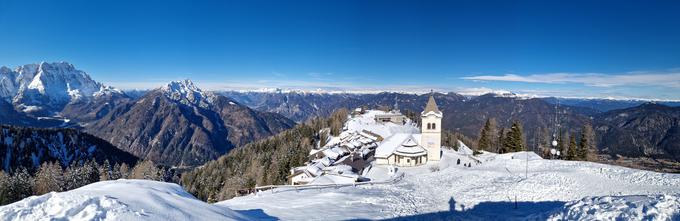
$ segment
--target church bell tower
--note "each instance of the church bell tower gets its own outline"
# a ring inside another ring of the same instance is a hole
[[[443,115],[441,111],[439,110],[432,94],[431,94],[424,110],[421,114],[421,146],[425,147],[427,151],[428,161],[439,161],[441,157],[441,123]]]

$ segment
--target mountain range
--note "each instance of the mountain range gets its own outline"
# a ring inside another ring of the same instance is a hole
[[[123,92],[95,81],[86,73],[77,69],[71,64],[64,62],[49,63],[45,62],[37,64],[30,64],[19,66],[13,70],[6,67],[0,68],[0,98],[13,103],[17,110],[36,116],[50,116],[55,115],[62,111],[68,104],[76,102],[87,102],[98,98],[102,96],[108,96],[112,94],[118,94],[122,96]]]
[[[174,81],[152,90],[127,93],[95,81],[86,73],[65,62],[22,65],[13,69],[0,67],[0,123],[23,126],[42,127],[71,127],[97,136],[138,157],[173,166],[196,166],[226,153],[233,148],[276,134],[301,122],[317,117],[326,117],[339,108],[353,108],[362,107],[386,109],[398,108],[407,115],[416,117],[426,103],[428,94],[385,93],[369,94],[335,93],[271,92],[211,92],[202,90],[189,80]],[[499,128],[507,128],[516,120],[523,123],[527,146],[531,149],[547,145],[558,130],[576,135],[583,125],[590,124],[596,129],[599,150],[603,153],[633,157],[655,157],[678,160],[678,108],[666,106],[678,104],[671,102],[649,104],[638,101],[625,101],[598,99],[527,98],[510,93],[493,93],[476,96],[468,96],[455,93],[433,93],[444,115],[443,126],[449,130],[476,139],[486,119],[495,118]]]
[[[553,139],[552,135],[561,130],[566,134],[578,135],[582,126],[590,124],[596,129],[598,144],[601,153],[631,157],[652,157],[678,160],[680,147],[676,141],[680,133],[677,128],[680,111],[678,107],[666,106],[677,104],[672,102],[658,103],[636,103],[640,101],[594,100],[559,99],[555,98],[527,98],[508,93],[493,93],[476,96],[466,96],[455,93],[434,93],[433,95],[444,115],[443,126],[451,131],[459,132],[466,136],[476,139],[486,119],[495,118],[500,128],[508,128],[514,120],[522,121],[527,145],[530,150],[541,146],[546,146]],[[380,93],[376,94],[330,94],[287,92],[237,92],[231,91],[222,93],[258,110],[278,113],[295,120],[302,121],[319,116],[326,116],[334,110],[341,107],[350,108],[365,106],[371,108],[392,108],[396,105],[404,113],[419,113],[425,105],[429,94]],[[592,108],[598,103],[608,103],[606,107]],[[609,109],[615,107],[627,107],[623,109]]]
[[[107,139],[120,148],[143,158],[170,165],[187,165],[194,166],[199,165],[208,160],[216,158],[233,148],[262,138],[276,134],[295,125],[294,122],[278,114],[256,111],[238,103],[230,98],[203,91],[197,87],[189,80],[171,82],[164,86],[151,91],[140,98],[123,102],[117,105],[105,116],[93,123],[85,126],[85,131]]]
[[[197,166],[208,160],[216,158],[233,148],[277,133],[294,126],[294,122],[278,114],[257,111],[221,95],[203,91],[189,80],[171,82],[166,85],[144,93],[135,93],[131,96],[122,91],[95,81],[85,72],[77,69],[71,64],[64,62],[51,63],[44,62],[37,64],[26,64],[13,69],[5,67],[0,68],[0,111],[0,123],[23,126],[40,127],[66,127],[75,128],[104,139],[120,149],[133,154],[138,157],[152,160],[160,164],[168,165]]]

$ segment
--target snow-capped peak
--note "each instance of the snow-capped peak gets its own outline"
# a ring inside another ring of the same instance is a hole
[[[176,81],[172,81],[162,87],[162,91],[173,92],[186,93],[191,92],[195,92],[202,93],[202,90],[195,85],[190,79],[184,79],[186,80]]]
[[[190,104],[197,105],[202,107],[206,107],[212,104],[213,99],[213,95],[205,92],[198,87],[189,79],[178,81],[172,81],[160,88],[160,89],[166,97],[184,104]]]
[[[6,99],[11,99],[19,108],[27,110],[37,110],[49,108],[53,111],[59,111],[59,107],[76,100],[87,99],[94,97],[101,94],[122,93],[121,91],[106,86],[93,80],[86,72],[76,69],[74,65],[66,62],[42,62],[38,64],[29,64],[20,66],[12,71],[7,68],[3,68],[0,72],[0,96]]]

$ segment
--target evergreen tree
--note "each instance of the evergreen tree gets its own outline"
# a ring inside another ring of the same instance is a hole
[[[566,158],[568,160],[577,160],[578,156],[578,154],[576,140],[575,136],[571,135],[569,141],[569,143]]]
[[[4,205],[8,204],[12,202],[9,195],[9,175],[7,175],[4,171],[0,170],[0,205]]]
[[[525,150],[523,136],[521,124],[517,121],[514,121],[512,125],[505,138],[504,145],[506,150],[514,152],[521,151]]]
[[[491,146],[491,140],[490,136],[491,124],[490,120],[487,118],[485,125],[482,128],[480,132],[478,143],[478,149],[481,150],[489,150]]]
[[[63,190],[66,191],[70,190],[75,189],[81,186],[80,167],[77,166],[74,161],[70,166],[69,165],[66,169],[63,176],[64,180]]]
[[[115,163],[112,169],[110,174],[111,174],[109,178],[111,180],[115,180],[123,178],[122,174],[121,173],[121,165],[117,163]]]
[[[22,167],[11,176],[8,181],[7,186],[7,192],[8,202],[15,202],[22,199],[32,195],[33,193],[34,182],[34,178],[28,173],[27,169]]]
[[[99,165],[92,159],[93,160],[89,160],[83,164],[81,171],[80,169],[82,180],[79,186],[84,186],[93,183],[98,182],[100,177],[99,170]]]

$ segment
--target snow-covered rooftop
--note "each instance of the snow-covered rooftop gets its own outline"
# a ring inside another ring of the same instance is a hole
[[[398,147],[397,148],[395,153],[406,156],[418,156],[422,155],[427,154],[427,151],[421,146],[420,145],[412,135],[411,137],[409,137]]]
[[[402,143],[413,136],[413,134],[409,133],[397,133],[387,138],[376,148],[376,152],[375,155],[376,157],[385,158],[390,156],[397,148],[401,146]]]
[[[375,122],[375,116],[381,114],[387,114],[388,112],[377,110],[368,110],[366,113],[349,119],[346,124],[347,131],[353,131],[360,132],[364,130],[369,131],[378,135],[384,138],[390,137],[392,134],[399,133],[419,133],[419,128],[408,119],[405,125],[390,123],[392,122],[383,123],[379,123]]]

